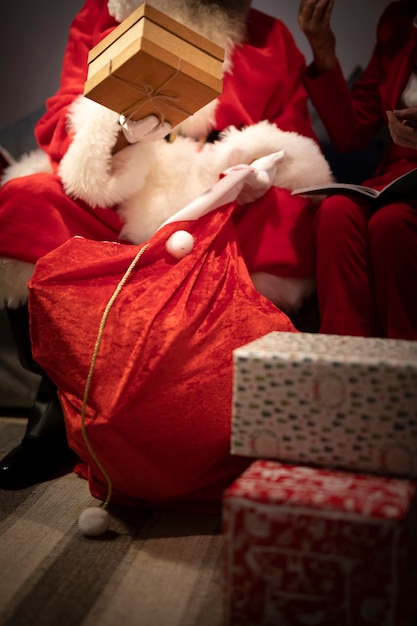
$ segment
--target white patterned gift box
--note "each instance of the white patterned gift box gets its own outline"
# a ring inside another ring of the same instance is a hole
[[[282,461],[380,473],[406,477],[417,477],[417,342],[400,340],[302,333],[274,332],[235,350],[233,354],[234,376],[231,445],[231,454],[275,459]]]
[[[223,507],[224,551],[223,564],[223,608],[224,626],[416,626],[416,485],[414,481],[308,467],[284,465],[273,461],[256,461],[224,492]]]

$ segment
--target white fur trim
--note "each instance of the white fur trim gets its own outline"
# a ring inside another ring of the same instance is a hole
[[[146,156],[148,160],[149,174],[142,188],[119,205],[119,212],[125,224],[121,233],[134,243],[139,244],[149,239],[163,222],[200,195],[215,183],[221,173],[230,167],[241,164],[250,164],[258,158],[283,150],[283,157],[276,167],[273,185],[292,189],[303,186],[332,182],[332,175],[328,165],[318,146],[313,140],[294,133],[282,131],[268,121],[264,121],[241,130],[231,127],[224,132],[218,142],[201,146],[189,138],[179,136],[173,143],[159,141],[149,144]],[[132,163],[135,156],[139,161],[145,158],[143,151],[146,144],[139,143],[131,147],[132,155]]]
[[[28,283],[35,269],[35,265],[12,259],[0,258],[0,308],[6,306],[9,308],[16,308],[27,301],[28,295]]]
[[[215,99],[187,118],[177,126],[174,130],[186,136],[199,140],[207,137],[210,132],[214,129],[215,123],[215,114],[218,103],[218,99]]]
[[[8,181],[17,178],[41,172],[53,172],[48,155],[42,150],[38,149],[25,154],[6,168],[1,179],[1,185],[4,185]]]
[[[60,163],[59,172],[65,191],[71,196],[82,199],[92,206],[110,207],[127,198],[140,189],[149,170],[148,162],[146,158],[132,162],[132,146],[126,148],[113,157],[112,152],[120,130],[118,113],[80,95],[72,104],[69,115],[69,132],[73,134],[73,140],[67,152]]]
[[[274,186],[292,189],[304,186],[309,186],[333,182],[333,177],[329,165],[316,142],[312,139],[301,135],[295,132],[283,131],[265,120],[240,131],[234,127],[230,127],[223,132],[220,138],[221,143],[225,143],[234,150],[245,155],[245,162],[251,162],[266,155],[283,150],[285,155],[276,169],[276,175],[274,179]]]

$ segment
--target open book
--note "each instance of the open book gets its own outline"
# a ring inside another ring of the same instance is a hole
[[[316,186],[298,188],[292,191],[293,195],[305,194],[306,195],[313,194],[324,195],[339,194],[345,192],[351,192],[360,194],[371,200],[376,200],[380,203],[385,203],[406,198],[417,198],[417,167],[409,172],[399,177],[380,190],[376,190],[366,186],[356,184],[342,183],[332,183]]]

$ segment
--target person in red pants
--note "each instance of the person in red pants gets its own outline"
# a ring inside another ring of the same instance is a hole
[[[60,88],[46,103],[46,112],[34,129],[40,151],[22,158],[5,172],[0,190],[0,306],[7,307],[16,336],[25,338],[22,359],[28,367],[36,367],[31,358],[26,303],[28,281],[38,260],[74,236],[127,243],[121,234],[123,224],[117,210],[118,204],[134,192],[141,179],[132,162],[129,175],[122,169],[114,167],[113,158],[120,135],[126,130],[119,116],[83,96],[89,51],[140,5],[142,0],[87,0],[72,22],[63,61]],[[307,94],[302,82],[305,60],[283,22],[250,7],[250,1],[223,0],[196,2],[192,0],[149,0],[152,5],[207,36],[212,35],[227,51],[223,80],[223,92],[197,123],[181,130],[196,143],[210,141],[230,125],[240,129],[267,121],[285,131],[292,131],[316,140],[309,115]],[[239,239],[250,272],[284,279],[314,281],[314,249],[312,231],[314,207],[308,199],[292,196],[288,189],[274,187],[263,198],[251,203],[251,211],[242,207],[236,220]],[[60,467],[67,456],[65,429],[56,389],[49,384],[44,387],[29,420],[23,441],[0,462],[0,487],[21,487],[48,477]],[[131,154],[128,147],[118,153]],[[51,337],[51,350],[56,349]]]
[[[316,247],[316,278],[321,323],[320,332],[417,340],[417,188],[412,197],[378,207],[352,193],[327,197],[319,206],[314,223]],[[366,147],[387,124],[392,137],[373,176],[363,183],[378,190],[399,176],[417,167],[416,109],[417,101],[417,2],[413,0],[399,0],[388,5],[381,16],[377,28],[377,41],[371,58],[361,77],[350,91],[342,72],[336,53],[336,40],[330,24],[334,0],[302,0],[299,7],[299,25],[311,45],[313,60],[305,74],[305,85],[337,151],[344,153]]]

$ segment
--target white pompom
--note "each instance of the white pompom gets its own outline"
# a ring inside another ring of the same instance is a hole
[[[194,238],[189,232],[182,230],[178,230],[172,234],[169,238],[166,243],[166,248],[169,253],[176,258],[180,259],[184,257],[190,253],[193,248],[194,244]]]
[[[80,515],[78,521],[78,525],[81,532],[86,536],[98,536],[104,534],[109,529],[110,523],[110,516],[105,509],[97,507],[88,507]]]

